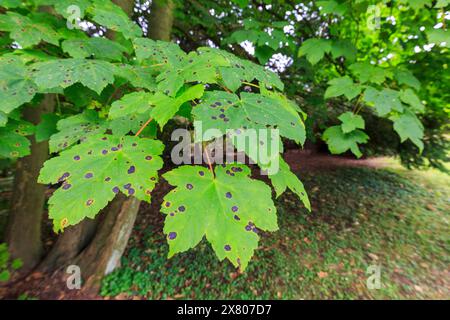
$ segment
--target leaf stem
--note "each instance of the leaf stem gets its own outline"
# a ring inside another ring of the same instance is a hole
[[[207,160],[207,164],[208,162],[209,169],[212,173],[215,179],[215,174],[213,168],[212,169],[212,165],[209,155],[208,148],[206,145],[205,149],[205,153]]]
[[[138,131],[135,135],[135,137],[138,137],[142,132],[149,124],[153,119],[154,118],[150,118]]]
[[[252,83],[243,81],[242,83],[246,85],[252,86],[257,88],[260,89],[260,86],[257,85]]]

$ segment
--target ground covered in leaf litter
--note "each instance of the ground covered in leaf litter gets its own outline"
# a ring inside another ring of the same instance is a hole
[[[308,214],[294,194],[288,192],[276,201],[280,228],[278,232],[263,235],[259,248],[245,273],[238,273],[228,261],[219,262],[205,240],[196,248],[167,260],[168,245],[162,232],[163,218],[157,211],[168,186],[163,184],[155,190],[153,204],[143,206],[123,261],[122,267],[104,279],[100,296],[86,296],[50,289],[60,287],[51,285],[62,281],[58,278],[47,279],[41,275],[32,275],[17,293],[21,292],[21,298],[59,299],[78,298],[111,299],[341,299],[360,298],[364,299],[417,298],[450,299],[448,261],[450,249],[448,241],[450,202],[450,177],[434,171],[421,172],[402,169],[393,161],[382,159],[352,160],[340,157],[308,156],[291,150],[286,156],[288,162],[305,183],[312,202],[313,214]],[[367,269],[370,265],[381,265],[381,290],[367,290]]]

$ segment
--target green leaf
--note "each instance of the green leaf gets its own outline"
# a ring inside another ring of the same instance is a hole
[[[258,230],[269,231],[274,231],[278,230],[276,209],[271,198],[271,190],[264,182],[249,179],[250,169],[243,165],[227,165],[215,167],[215,178],[212,173],[203,167],[197,166],[183,166],[166,173],[163,177],[173,186],[177,186],[164,199],[161,211],[167,214],[165,221],[164,232],[167,236],[169,245],[169,257],[194,247],[205,237],[211,244],[219,260],[229,259],[233,265],[244,270],[258,245]]]
[[[153,92],[157,91],[157,86],[155,78],[155,69],[148,68],[139,66],[129,65],[121,65],[116,68],[116,76],[121,77],[130,82],[130,84],[136,88],[144,88],[149,90]]]
[[[152,101],[155,106],[151,112],[151,116],[157,121],[161,128],[177,113],[180,108],[184,103],[192,100],[201,98],[204,93],[204,85],[199,84],[189,88],[184,92],[175,98],[170,97],[163,94],[159,92],[156,93],[152,99]]]
[[[383,68],[376,66],[372,65],[367,62],[358,62],[353,64],[349,68],[359,79],[361,83],[371,82],[373,83],[380,84],[385,81],[387,77],[392,78],[392,72]]]
[[[450,1],[448,0],[437,0],[437,4],[436,2],[435,8],[444,8],[450,4]]]
[[[93,110],[87,110],[81,114],[75,115],[58,121],[57,128],[59,132],[51,136],[49,143],[51,153],[58,152],[67,148],[78,142],[83,141],[89,136],[104,133],[107,129],[107,125],[104,120],[99,118],[97,112]]]
[[[348,9],[348,5],[344,3],[340,3],[336,1],[332,0],[328,1],[317,1],[316,4],[319,7],[321,7],[321,12],[327,14],[335,14],[341,16],[342,16],[346,13]]]
[[[23,264],[22,260],[18,259],[14,259],[11,264],[11,266],[13,270],[17,270],[21,268],[23,265]]]
[[[0,111],[7,114],[24,104],[30,102],[37,92],[37,88],[33,81],[30,80],[30,76],[25,65],[17,58],[0,58],[0,98],[1,102],[0,107]]]
[[[340,154],[345,152],[351,150],[354,155],[359,158],[362,154],[359,149],[358,144],[367,142],[369,138],[363,131],[359,130],[355,130],[349,133],[343,133],[341,126],[333,126],[328,128],[327,128],[323,134],[323,139],[328,145],[329,149],[332,154]]]
[[[251,82],[255,79],[259,81],[261,85],[262,84],[276,88],[280,90],[284,90],[284,85],[277,74],[265,68],[250,61],[241,59],[232,54],[225,51],[209,48],[200,48],[199,51],[202,52],[214,51],[214,53],[222,56],[228,63],[229,67],[219,67],[222,79],[226,78],[228,76],[223,72],[228,73],[234,73],[236,78],[239,78],[241,82],[245,81],[247,82]]]
[[[137,60],[142,63],[146,65],[154,65],[154,69],[155,68],[166,66],[170,68],[174,68],[182,65],[186,57],[186,53],[177,45],[175,43],[163,41],[156,41],[146,38],[138,38],[133,40],[133,44],[135,49],[136,55]]]
[[[333,58],[336,59],[340,57],[345,57],[347,61],[354,61],[356,58],[357,50],[356,48],[351,41],[347,40],[336,40],[338,41],[333,41],[331,49],[331,53]]]
[[[35,128],[29,123],[22,121],[10,121],[4,127],[0,127],[0,157],[13,159],[25,156],[30,154],[30,140],[26,137],[32,134]]]
[[[330,53],[332,48],[332,44],[330,40],[326,39],[309,39],[304,41],[301,46],[299,50],[298,57],[305,56],[310,63],[314,65],[324,57],[325,53]]]
[[[421,153],[423,151],[424,145],[422,140],[424,135],[424,129],[422,124],[415,114],[408,110],[404,110],[406,111],[402,114],[393,116],[390,118],[394,123],[394,129],[399,135],[402,143],[409,138],[419,149]]]
[[[229,66],[229,62],[216,50],[207,50],[209,51],[191,52],[188,55],[182,63],[173,68],[168,69],[157,77],[158,85],[158,90],[169,96],[175,96],[180,88],[186,83],[191,83],[193,82],[207,84],[212,84],[217,83],[219,77],[218,72],[218,67]]]
[[[303,184],[299,179],[290,169],[288,164],[284,160],[280,155],[279,160],[279,172],[273,175],[269,175],[277,197],[278,197],[285,192],[287,188],[288,188],[298,196],[308,210],[311,211],[311,207],[309,199]]]
[[[403,106],[399,98],[399,92],[397,91],[385,88],[380,91],[372,87],[368,87],[364,93],[364,101],[375,106],[375,108],[379,116],[385,116],[393,110],[401,112],[403,111]]]
[[[0,14],[0,31],[5,31],[10,33],[10,38],[17,42],[23,48],[28,48],[36,45],[43,41],[44,41],[57,46],[59,45],[59,39],[62,37],[49,25],[34,21],[27,17],[14,12],[9,11],[5,14]]]
[[[415,10],[417,10],[421,9],[426,6],[431,7],[432,3],[432,1],[430,0],[401,0],[402,3],[410,7]]]
[[[87,58],[92,57],[97,59],[101,59],[111,61],[121,61],[123,57],[123,53],[128,51],[127,49],[121,45],[117,43],[105,38],[93,37],[94,38],[80,39],[73,39],[67,40],[62,43],[62,48],[64,52],[68,53],[71,57],[76,58]]]
[[[398,69],[394,71],[394,75],[399,84],[405,84],[412,87],[417,90],[419,90],[421,85],[419,81],[409,70],[405,69]]]
[[[154,99],[154,94],[146,92],[140,91],[142,92],[135,92],[124,95],[121,99],[114,102],[111,107],[109,114],[110,119],[115,119],[137,113],[137,114],[148,113],[148,116],[152,107]]]
[[[241,93],[241,99],[236,94],[220,91],[206,92],[201,104],[194,108],[193,113],[195,119],[201,121],[204,130],[211,129],[217,129],[226,134],[227,130],[244,129],[264,129],[268,126],[279,129],[282,136],[292,139],[298,143],[303,144],[306,136],[304,125],[298,113],[287,104],[283,103],[278,99],[259,94]]]
[[[4,127],[7,124],[8,120],[8,116],[4,113],[1,111],[0,112],[0,127]]]
[[[88,140],[63,152],[57,157],[47,161],[44,166],[39,177],[39,183],[62,183],[61,187],[53,194],[49,201],[49,217],[53,219],[54,229],[57,232],[68,226],[77,224],[86,217],[92,218],[112,200],[120,191],[129,196],[133,196],[140,200],[150,202],[150,194],[154,187],[158,177],[157,172],[162,166],[163,162],[159,156],[162,152],[164,146],[160,141],[127,136],[121,138],[105,135],[90,136]]]
[[[421,101],[412,89],[405,89],[407,90],[402,90],[400,93],[400,98],[404,103],[409,104],[412,108],[413,111],[418,112],[422,112],[425,110],[425,106],[423,105]]]
[[[92,19],[97,23],[104,26],[113,31],[121,32],[126,39],[133,39],[141,36],[142,32],[141,28],[131,20],[128,16],[120,7],[109,0],[94,0],[92,7],[88,8],[88,12],[92,14]]]
[[[0,282],[5,282],[9,280],[11,275],[9,271],[8,270],[4,270],[0,272]]]
[[[365,123],[363,118],[359,115],[355,114],[352,112],[346,112],[342,114],[337,118],[343,123],[341,125],[343,133],[348,133],[355,130],[356,129],[364,129],[365,127]]]
[[[445,47],[450,48],[450,31],[441,29],[432,29],[426,32],[428,39],[429,43],[434,43],[440,45],[440,44],[445,42],[446,43]]]
[[[324,97],[326,99],[343,95],[349,100],[351,100],[360,94],[363,88],[359,85],[355,84],[351,78],[347,76],[342,77],[333,79],[328,82],[329,86],[326,91]]]
[[[0,6],[8,9],[20,7],[23,3],[23,1],[21,0],[0,0]]]
[[[106,61],[96,60],[78,59],[72,58],[70,59],[63,59],[37,63],[32,65],[34,79],[39,88],[46,89],[59,87],[66,88],[76,83],[80,83],[100,94],[107,85],[113,83],[114,81],[115,66]]]
[[[59,119],[59,116],[55,114],[45,114],[41,116],[41,122],[36,126],[35,137],[36,141],[38,142],[42,142],[48,140],[51,136],[57,132],[57,123]]]
[[[69,18],[73,13],[69,8],[71,8],[71,6],[75,6],[79,8],[80,10],[80,17],[78,18],[84,18],[86,9],[90,6],[92,1],[88,0],[52,0],[50,1],[45,1],[47,2],[55,7],[55,11],[60,14],[65,18]]]
[[[239,89],[242,85],[240,74],[238,73],[232,68],[224,67],[218,68],[224,83],[227,88],[234,92]]]

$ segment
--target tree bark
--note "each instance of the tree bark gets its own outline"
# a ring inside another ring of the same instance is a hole
[[[11,206],[8,224],[6,232],[6,240],[12,257],[22,259],[23,265],[20,271],[23,273],[30,271],[40,261],[43,251],[41,235],[41,226],[44,207],[46,186],[37,183],[37,179],[44,162],[48,159],[49,151],[48,141],[37,143],[33,136],[29,138],[31,142],[31,155],[22,158],[17,161]],[[36,107],[27,107],[23,114],[23,119],[37,125],[40,122],[42,114],[53,112],[55,105],[55,96],[49,94],[44,96],[43,101]]]
[[[106,208],[104,219],[99,226],[98,230],[90,245],[75,259],[75,264],[80,267],[83,283],[83,289],[94,293],[98,292],[103,277],[116,269],[120,264],[120,260],[126,247],[134,225],[140,205],[140,201],[133,197],[128,199],[124,195],[120,195]]]
[[[133,197],[128,199],[124,195],[120,195],[113,200],[104,211],[104,215],[103,220],[98,227],[97,231],[91,242],[81,254],[73,262],[80,267],[84,285],[83,288],[86,291],[97,293],[100,287],[102,278],[120,265],[120,260],[125,250],[135,222],[140,206],[140,201]],[[166,5],[162,5],[161,1],[155,0],[152,4],[150,19],[153,27],[149,37],[155,40],[164,40],[169,41],[173,18],[173,5],[172,1],[166,1]],[[119,5],[131,16],[134,6],[134,1],[124,0],[114,2]],[[109,38],[114,38],[114,33],[106,33]]]
[[[118,195],[103,211],[100,215],[102,222],[95,222],[91,221],[89,226],[84,225],[85,221],[79,225],[65,231],[55,245],[54,250],[49,254],[48,259],[43,265],[43,270],[60,269],[70,264],[74,264],[80,267],[83,283],[83,290],[88,292],[97,293],[100,287],[102,278],[120,265],[120,260],[125,250],[135,222],[140,206],[140,201],[133,197],[127,198],[123,195]],[[173,20],[173,1],[166,1],[166,5],[162,5],[161,1],[155,0],[152,5],[150,17],[153,25],[150,37],[156,40],[170,40],[170,33]],[[116,0],[115,3],[131,16],[134,6],[134,1],[128,0]],[[108,31],[105,36],[113,40],[116,33]],[[92,235],[92,229],[96,229],[94,237]],[[86,243],[87,239],[92,239],[87,246]]]
[[[86,219],[74,226],[69,227],[60,235],[48,254],[40,264],[39,263],[38,271],[43,272],[52,272],[56,270],[65,269],[86,247],[90,243],[94,236],[98,225],[98,219]]]
[[[170,41],[173,22],[173,16],[174,4],[172,0],[153,0],[151,7],[149,23],[148,32],[148,37],[154,40]]]

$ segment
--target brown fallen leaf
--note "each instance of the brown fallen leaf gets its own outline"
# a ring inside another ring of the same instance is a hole
[[[321,271],[317,273],[318,277],[322,279],[323,278],[324,278],[328,277],[328,273],[323,271]]]

